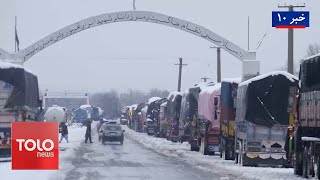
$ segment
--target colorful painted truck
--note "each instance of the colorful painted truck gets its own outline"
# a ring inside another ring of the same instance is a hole
[[[289,154],[293,153],[293,156],[291,156],[295,174],[300,175],[306,178],[315,176],[318,179],[320,179],[320,54],[313,56],[309,57],[303,60],[300,66],[300,84],[297,107],[298,112],[296,118],[294,125],[294,137],[293,134],[288,133],[290,139],[287,146],[289,150],[288,152]],[[291,91],[295,92],[294,89]],[[292,101],[294,101],[294,97]]]
[[[238,84],[239,84],[241,79],[239,78],[235,78],[237,79],[226,79],[222,80],[221,84],[221,88],[220,103],[219,102],[220,110],[220,155],[223,159],[228,160],[234,160],[234,128],[236,112],[236,101]]]
[[[190,143],[191,147],[191,151],[197,151],[199,150],[198,139],[199,138],[197,126],[194,125],[196,125],[196,121],[198,117],[198,100],[199,94],[201,90],[200,87],[196,86],[188,89],[184,92],[183,91],[182,97],[179,122],[179,138],[181,142],[182,142],[186,141]]]
[[[235,144],[236,162],[244,166],[288,166],[285,149],[285,145],[289,123],[290,112],[290,108],[293,104],[289,100],[294,94],[289,89],[298,87],[298,78],[286,72],[280,71],[275,71],[261,75],[240,83],[237,92],[237,106],[235,126]]]
[[[221,114],[220,104],[221,84],[219,83],[212,86],[201,87],[201,91],[199,95],[198,104],[198,121],[196,125],[194,122],[194,125],[198,126],[198,135],[201,135],[198,139],[198,144],[200,147],[200,152],[205,155],[213,155],[218,152],[220,152],[220,112]]]
[[[169,94],[167,100],[168,98],[167,104],[168,116],[167,129],[167,133],[166,138],[171,141],[175,142],[179,141],[179,118],[180,114],[181,102],[182,96],[180,92],[178,92],[174,91]]]
[[[0,162],[4,158],[11,158],[11,122],[15,122],[19,121],[23,122],[28,121],[39,121],[39,116],[42,112],[42,108],[41,101],[39,101],[39,93],[37,76],[22,66],[1,61],[0,64]]]

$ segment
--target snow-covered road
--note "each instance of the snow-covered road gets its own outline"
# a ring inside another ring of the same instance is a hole
[[[168,157],[179,160],[181,164],[188,164],[204,171],[214,173],[211,177],[213,179],[217,179],[223,177],[220,179],[233,179],[235,176],[235,179],[248,179],[269,180],[273,179],[280,180],[302,180],[305,179],[294,175],[292,168],[278,168],[256,167],[242,167],[232,161],[223,160],[218,156],[206,156],[202,155],[198,152],[191,152],[189,143],[174,143],[162,138],[158,138],[151,136],[146,135],[148,134],[134,132],[134,131],[123,126],[126,130],[127,136],[151,150]]]
[[[18,180],[22,179],[27,180],[31,179],[36,180],[95,180],[142,179],[160,180],[165,179],[172,180],[185,180],[244,179],[259,179],[264,180],[277,179],[304,179],[293,175],[293,169],[273,168],[239,167],[232,161],[225,161],[216,156],[204,156],[197,152],[193,152],[189,151],[190,148],[188,143],[175,143],[162,139],[135,132],[123,126],[126,131],[124,144],[114,143],[108,143],[104,145],[98,141],[97,135],[93,124],[93,144],[84,144],[85,127],[69,127],[69,134],[70,143],[62,142],[59,147],[65,148],[65,151],[60,151],[60,170],[54,171],[12,171],[10,162],[4,163],[0,163],[0,180]]]
[[[131,131],[125,132],[125,140],[123,145],[116,143],[108,143],[104,145],[98,141],[97,135],[93,128],[93,144],[85,144],[84,141],[85,128],[74,127],[69,129],[70,144],[63,142],[60,146],[67,149],[64,151],[60,151],[60,170],[56,171],[11,171],[11,163],[0,163],[0,180],[18,180],[22,179],[29,180],[58,180],[62,179],[71,180],[114,180],[128,180],[132,179],[153,180],[164,180],[162,179],[176,180],[180,179],[185,180],[203,180],[226,179],[235,179],[235,176],[221,172],[205,171],[181,160],[181,157],[171,157],[164,155],[146,147],[134,138]]]

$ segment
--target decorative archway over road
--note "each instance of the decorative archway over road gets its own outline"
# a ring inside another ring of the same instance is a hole
[[[86,19],[82,20],[63,28],[49,35],[29,46],[15,53],[9,53],[4,50],[0,48],[0,60],[9,60],[21,63],[23,63],[32,57],[32,56],[51,45],[65,38],[82,31],[96,26],[117,22],[136,21],[155,23],[164,25],[176,28],[190,33],[205,39],[220,47],[240,60],[255,60],[255,52],[248,52],[233,43],[211,31],[201,26],[185,20],[162,14],[154,12],[146,11],[121,11],[123,12],[118,12],[102,14],[97,16],[90,17]]]

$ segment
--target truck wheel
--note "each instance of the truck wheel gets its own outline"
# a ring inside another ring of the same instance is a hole
[[[320,157],[315,158],[317,159],[317,167],[316,174],[316,178],[320,180]]]
[[[303,161],[302,159],[303,163],[302,162],[303,170],[303,176],[304,178],[308,178],[308,170],[309,170],[308,166],[309,164],[308,151],[307,147],[304,147],[303,156]]]
[[[302,174],[302,165],[301,161],[302,157],[302,153],[300,152],[296,152],[295,156],[294,167],[294,174],[297,175],[301,176]]]
[[[238,161],[238,155],[239,157],[238,153],[235,153],[235,164],[236,164],[240,163]]]
[[[191,145],[191,151],[197,151],[198,152],[199,151],[199,147],[194,145]]]

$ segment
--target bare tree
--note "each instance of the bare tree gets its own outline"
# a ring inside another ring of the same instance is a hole
[[[312,43],[314,44],[309,44],[308,48],[307,49],[307,56],[310,56],[315,55],[320,53],[320,45],[317,43]]]

